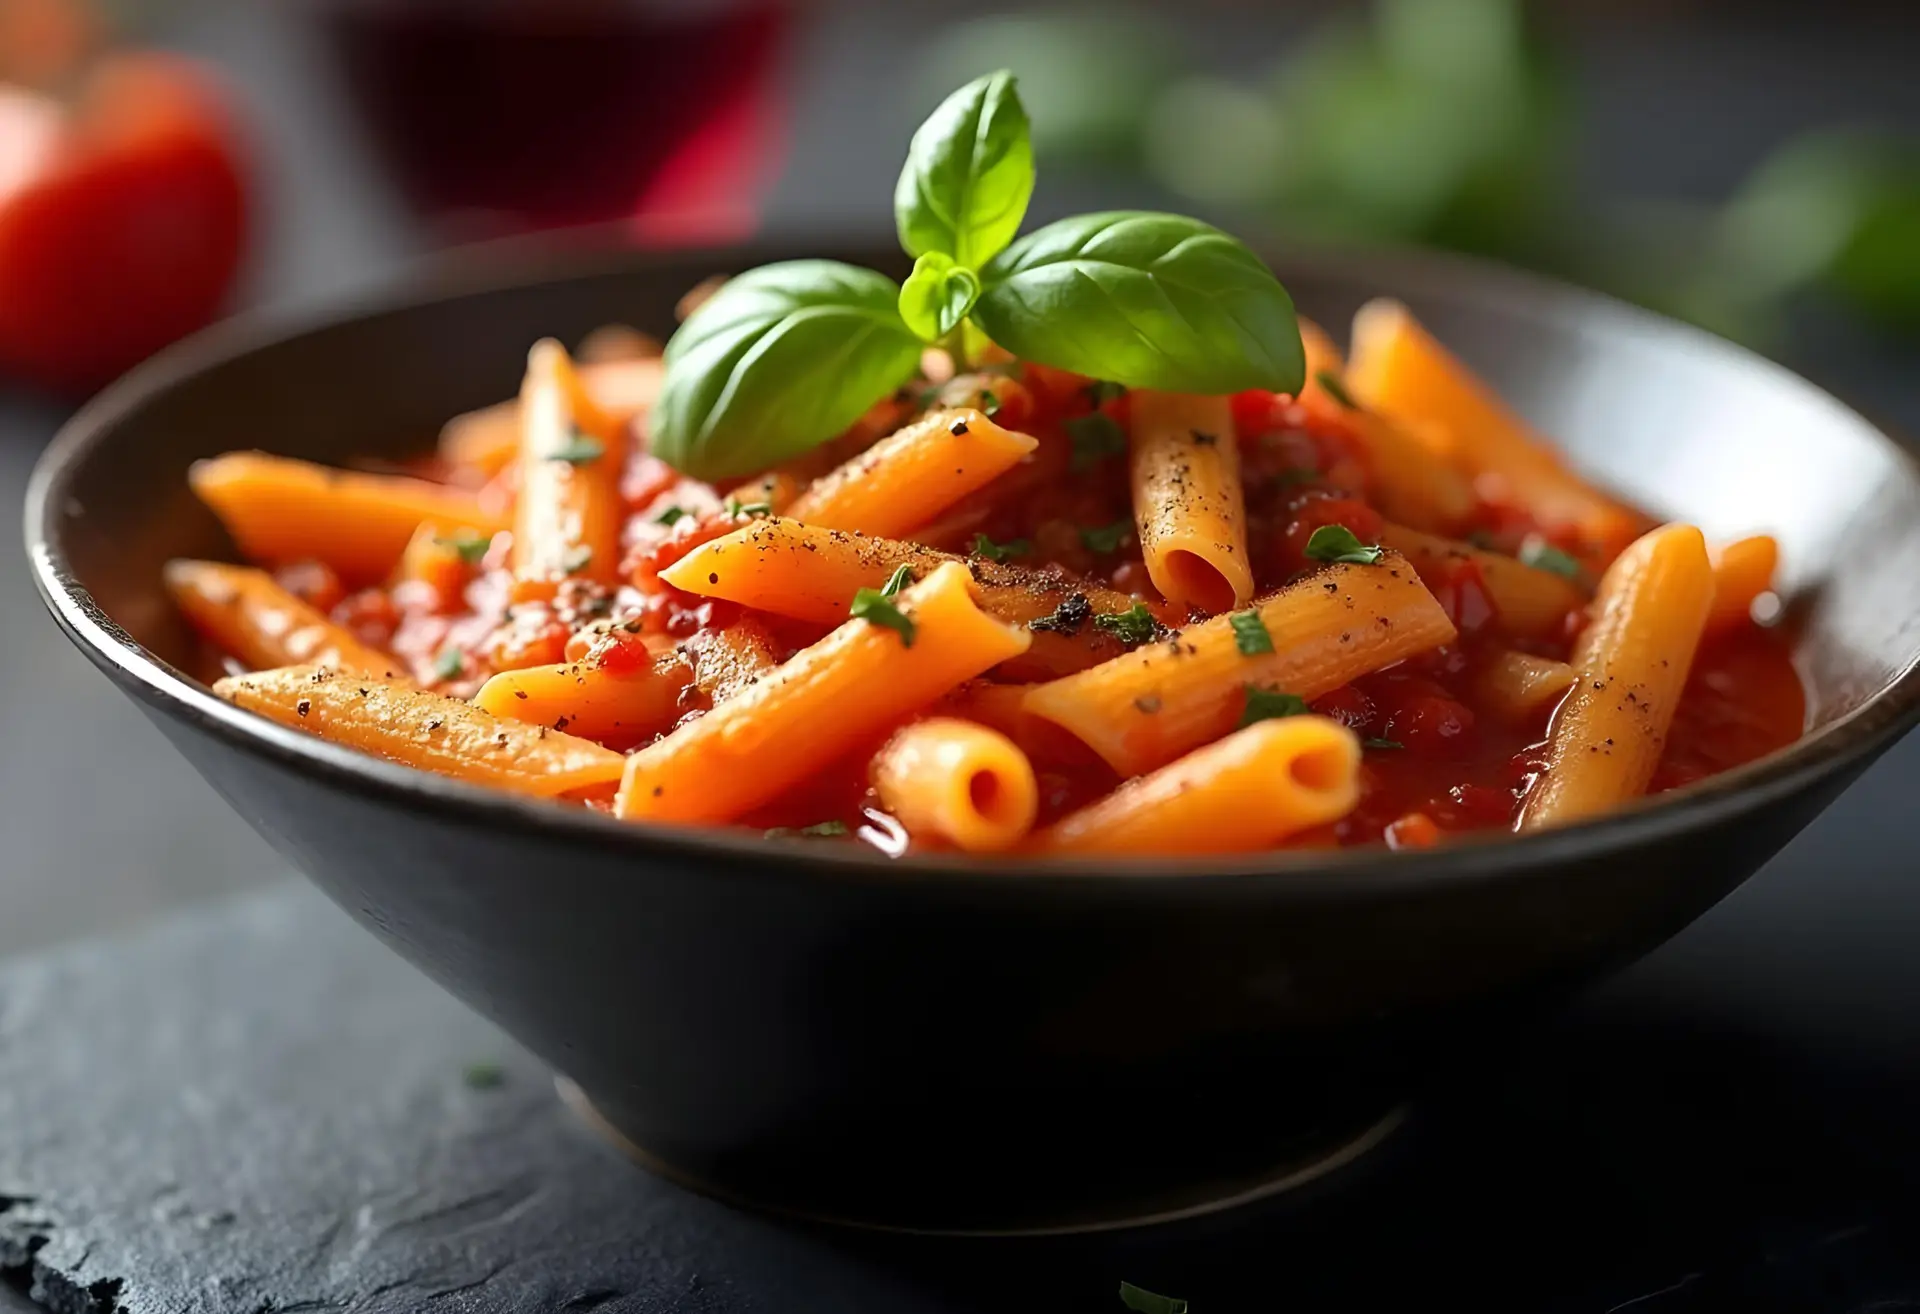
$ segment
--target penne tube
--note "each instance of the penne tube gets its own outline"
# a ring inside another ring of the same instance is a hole
[[[1347,815],[1358,802],[1361,746],[1353,732],[1336,721],[1316,716],[1296,716],[1255,723],[1201,748],[1152,773],[1124,783],[1112,793],[1037,833],[1032,847],[1040,853],[1133,855],[1241,852],[1263,849]]]
[[[1160,593],[1175,604],[1213,614],[1244,604],[1253,595],[1253,575],[1247,547],[1245,508],[1230,398],[1136,390],[1129,395],[1131,433],[1129,458],[1133,508],[1139,542],[1148,574]]]
[[[1518,638],[1558,637],[1564,633],[1568,615],[1587,606],[1588,595],[1572,581],[1561,575],[1524,564],[1516,558],[1389,523],[1381,529],[1380,543],[1404,555],[1431,589],[1441,590],[1465,564],[1474,567],[1506,633]]]
[[[625,760],[620,755],[589,741],[543,727],[499,718],[463,700],[420,690],[407,682],[304,664],[219,680],[213,692],[235,705],[329,741],[404,765],[534,796],[550,797],[618,780]]]
[[[891,600],[892,608],[911,625],[912,637],[867,619],[853,619],[708,713],[630,757],[616,804],[616,815],[629,819],[690,823],[731,821],[772,800],[956,687],[1026,649],[1028,633],[987,616],[975,603],[966,567],[947,562]]]
[[[1657,765],[1714,598],[1714,577],[1701,531],[1689,525],[1667,525],[1638,539],[1608,568],[1595,603],[1595,618],[1577,642],[1572,663],[1578,678],[1550,724],[1546,764],[1523,802],[1517,829],[1527,831],[1581,820],[1643,795]]]
[[[548,727],[608,746],[626,747],[642,743],[672,728],[685,709],[682,700],[692,675],[686,661],[672,653],[638,664],[636,670],[611,669],[591,656],[580,661],[497,672],[473,696],[472,705],[503,719]]]
[[[1578,675],[1569,664],[1517,651],[1503,651],[1491,658],[1474,680],[1475,691],[1490,711],[1508,722],[1523,723],[1534,721],[1551,709],[1573,684]]]
[[[916,722],[899,730],[873,758],[869,773],[882,808],[902,823],[915,840],[932,837],[968,852],[1002,852],[1016,845],[1032,827],[1038,809],[1038,790],[1034,770],[1026,755],[1006,735],[967,721],[937,716]]]
[[[1293,583],[1253,605],[1271,651],[1244,653],[1233,615],[1219,616],[1087,670],[1033,688],[1024,699],[1027,710],[1072,732],[1122,776],[1139,775],[1230,732],[1243,712],[1249,687],[1284,692],[1311,700],[1372,671],[1454,640],[1456,628],[1404,558],[1388,553],[1375,565],[1334,565]]]
[[[786,509],[789,516],[813,526],[897,537],[916,528],[1024,459],[1038,445],[1032,437],[1002,428],[976,409],[936,410],[882,440],[816,481]]]
[[[1706,634],[1710,637],[1726,634],[1751,621],[1753,604],[1763,594],[1773,589],[1779,554],[1777,541],[1770,536],[1760,535],[1739,540],[1725,546],[1714,557],[1714,603],[1707,622]]]
[[[764,624],[751,617],[742,617],[729,624],[700,632],[679,646],[679,651],[691,664],[693,682],[712,703],[719,703],[745,690],[779,665],[776,647]]]
[[[858,589],[881,587],[902,564],[921,577],[958,557],[916,543],[842,530],[826,529],[783,518],[764,518],[697,548],[659,574],[673,588],[798,620],[827,624],[841,621]],[[1078,581],[1058,571],[1036,570],[976,559],[968,562],[982,609],[1001,620],[1022,625],[1053,615],[1076,593],[1086,600],[1086,614],[1072,626],[1032,633],[1033,644],[1004,671],[1009,679],[1048,678],[1082,669],[1126,652],[1126,644],[1093,622],[1093,617],[1128,612],[1136,600],[1115,590]]]
[[[936,706],[934,713],[978,724],[1008,737],[1037,768],[1071,768],[1077,770],[1099,764],[1099,759],[1073,736],[1052,723],[1032,715],[1025,709],[1024,698],[1033,685],[974,680],[956,689]]]
[[[214,562],[176,559],[165,564],[164,581],[170,596],[195,629],[216,647],[254,670],[293,665],[311,664],[393,676],[401,665],[394,657],[367,644],[286,589],[264,571]]]
[[[351,585],[367,585],[387,578],[400,558],[422,521],[489,535],[507,527],[507,517],[491,512],[476,493],[405,476],[347,471],[257,452],[237,452],[194,463],[187,476],[195,494],[217,515],[246,558],[271,567],[310,560],[325,563]]]
[[[1573,527],[1588,544],[1587,559],[1605,562],[1623,548],[1645,524],[1643,516],[1583,480],[1565,464],[1553,448],[1428,333],[1402,304],[1381,299],[1364,306],[1354,320],[1348,384],[1358,402],[1407,425],[1436,424],[1445,428],[1455,457],[1487,486],[1494,501],[1515,504],[1547,528]]]
[[[477,469],[491,478],[518,457],[521,443],[521,404],[517,398],[456,417],[443,428],[437,445],[440,456],[451,466]],[[624,428],[650,409],[658,394],[664,375],[664,363],[658,358],[613,360],[579,366],[577,374],[583,393],[606,423]]]
[[[596,431],[588,431],[578,411],[578,382],[564,349],[550,339],[536,344],[531,352],[521,400],[520,492],[516,507],[511,560],[518,598],[535,598],[550,594],[559,581],[583,577],[609,586],[617,581],[625,507],[619,489],[626,453],[620,432],[594,420]]]

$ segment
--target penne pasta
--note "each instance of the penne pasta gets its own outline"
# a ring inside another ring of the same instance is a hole
[[[210,643],[254,670],[293,665],[312,664],[390,676],[402,666],[395,658],[364,643],[310,605],[290,593],[263,570],[204,561],[176,560],[167,563],[163,576],[168,592],[183,614]]]
[[[545,339],[532,349],[521,399],[520,491],[515,513],[512,564],[518,598],[548,597],[561,580],[580,578],[611,585],[618,577],[624,508],[619,485],[626,454],[620,430],[598,415],[582,416],[579,409],[581,389],[569,358],[557,342]]]
[[[1511,723],[1532,722],[1552,708],[1573,684],[1578,676],[1570,664],[1511,650],[1501,652],[1491,658],[1476,678],[1474,688],[1481,702],[1497,716]]]
[[[195,495],[216,514],[247,559],[272,567],[307,561],[323,562],[351,584],[369,584],[387,577],[423,520],[487,535],[508,527],[506,516],[491,512],[476,493],[405,476],[347,471],[257,452],[237,452],[194,463],[187,476]]]
[[[1001,428],[977,409],[937,410],[891,435],[816,481],[786,509],[789,516],[813,526],[897,537],[914,529],[1017,464],[1038,446],[1033,437]]]
[[[1029,832],[1037,815],[1038,790],[1033,767],[1019,747],[1004,734],[968,721],[939,717],[917,721],[899,730],[873,758],[869,773],[882,808],[902,823],[915,840],[932,838],[969,852],[1001,852],[1014,846]]]
[[[693,682],[712,703],[718,703],[739,694],[779,666],[775,643],[764,625],[753,617],[742,617],[724,626],[703,631],[679,646],[679,651],[691,664]]]
[[[1130,472],[1134,518],[1143,558],[1155,587],[1173,603],[1211,614],[1244,604],[1253,594],[1253,574],[1247,546],[1245,507],[1230,398],[1222,396],[1194,396],[1142,390],[1130,394]]]
[[[600,744],[623,747],[639,744],[669,730],[684,711],[683,699],[692,675],[685,659],[670,653],[630,670],[610,668],[591,657],[578,661],[499,672],[488,679],[472,699],[473,705],[501,719],[546,726]]]
[[[1456,629],[1405,559],[1388,553],[1375,565],[1333,565],[1256,603],[1251,610],[1267,638],[1267,652],[1244,652],[1235,615],[1222,615],[1090,669],[1036,687],[1026,695],[1025,709],[1072,732],[1124,777],[1151,770],[1231,731],[1244,711],[1249,688],[1280,691],[1310,700],[1392,663],[1451,641]]]
[[[1754,601],[1773,589],[1779,554],[1777,541],[1770,536],[1760,535],[1742,539],[1725,546],[1713,557],[1714,603],[1707,622],[1706,633],[1710,638],[1724,635],[1752,621]]]
[[[1547,528],[1574,527],[1588,544],[1587,558],[1604,563],[1625,546],[1646,522],[1643,516],[1585,482],[1522,420],[1425,331],[1402,304],[1382,300],[1365,305],[1354,320],[1348,383],[1357,401],[1393,419],[1411,424],[1434,423],[1445,427],[1453,455],[1484,483],[1493,501],[1522,508]]]
[[[214,693],[235,705],[317,737],[397,763],[530,795],[549,797],[618,780],[624,761],[619,754],[571,735],[500,718],[459,699],[420,690],[407,682],[304,664],[224,679],[214,685]]]
[[[1255,723],[1194,751],[1152,773],[1122,784],[1117,790],[1036,834],[1033,848],[1051,854],[1151,855],[1190,852],[1243,852],[1268,848],[1294,835],[1337,820],[1352,811],[1359,798],[1360,742],[1344,725],[1324,717],[1298,716]]]
[[[521,404],[516,398],[456,417],[442,429],[438,446],[440,457],[451,465],[473,469],[488,477],[497,474],[518,457],[521,443]],[[664,363],[657,358],[612,360],[579,366],[577,373],[584,394],[605,422],[623,429],[650,409],[664,377]]]
[[[1507,634],[1525,639],[1564,634],[1570,614],[1582,610],[1589,600],[1586,593],[1566,577],[1524,564],[1516,558],[1388,523],[1381,532],[1380,543],[1403,554],[1429,586],[1437,591],[1447,586],[1464,566],[1475,571]]]
[[[1571,664],[1579,676],[1550,726],[1546,764],[1524,799],[1518,826],[1522,831],[1576,822],[1643,795],[1657,765],[1713,601],[1715,583],[1702,534],[1690,525],[1667,525],[1638,539],[1608,570],[1596,598],[1594,619],[1578,642]]]
[[[966,568],[947,562],[892,600],[893,609],[911,625],[912,637],[866,619],[852,619],[743,691],[630,758],[615,806],[620,817],[684,823],[730,821],[769,801],[961,684],[1025,649],[1028,635],[987,615],[976,606]]]

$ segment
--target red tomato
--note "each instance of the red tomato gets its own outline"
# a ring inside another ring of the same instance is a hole
[[[125,54],[99,63],[70,109],[14,92],[0,101],[0,364],[42,386],[69,391],[94,387],[216,317],[237,271],[248,226],[245,187],[230,118],[211,79],[194,65],[169,54]]]

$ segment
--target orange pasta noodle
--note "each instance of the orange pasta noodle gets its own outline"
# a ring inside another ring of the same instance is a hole
[[[1499,614],[1500,625],[1510,636],[1530,638],[1562,635],[1567,615],[1587,605],[1588,594],[1564,576],[1524,564],[1516,558],[1388,523],[1381,531],[1380,543],[1403,554],[1431,587],[1440,588],[1463,562],[1475,565],[1487,594]]]
[[[1067,728],[1124,777],[1143,773],[1230,732],[1243,712],[1249,687],[1282,691],[1311,699],[1394,662],[1453,640],[1456,628],[1404,558],[1388,553],[1375,565],[1335,565],[1293,583],[1254,605],[1272,652],[1243,653],[1232,615],[1221,615],[1088,670],[1035,687],[1025,698],[1027,711]]]
[[[1174,603],[1214,614],[1244,603],[1253,595],[1253,579],[1246,538],[1246,515],[1230,398],[1136,390],[1130,394],[1130,471],[1133,509],[1140,546],[1149,576],[1160,593]]]
[[[1474,683],[1475,691],[1488,708],[1509,722],[1526,723],[1542,715],[1561,698],[1577,678],[1576,672],[1566,663],[1515,651],[1503,651],[1494,656],[1478,674]]]
[[[1315,715],[1261,721],[1205,746],[1148,775],[1125,783],[1112,793],[1041,831],[1033,847],[1043,853],[1133,855],[1256,851],[1346,815],[1358,802],[1361,746],[1353,732],[1337,722]]]
[[[366,644],[258,569],[197,560],[172,560],[165,565],[164,580],[172,599],[196,629],[218,648],[254,670],[307,663],[390,675],[402,666],[395,658]]]
[[[899,730],[873,758],[869,772],[881,806],[903,824],[916,840],[934,838],[969,852],[1001,852],[1017,844],[1031,828],[1038,811],[1038,790],[1033,767],[1023,752],[1007,736],[969,721],[936,717],[915,722]]]
[[[1402,304],[1382,300],[1368,304],[1354,319],[1348,383],[1356,399],[1390,418],[1414,424],[1435,423],[1445,427],[1455,456],[1487,483],[1495,501],[1515,503],[1547,527],[1575,527],[1590,546],[1587,558],[1604,562],[1626,545],[1645,523],[1643,516],[1584,481],[1565,464],[1555,450],[1422,328]]]
[[[545,728],[499,718],[462,700],[420,690],[407,682],[314,666],[293,666],[218,681],[213,692],[237,706],[322,738],[393,762],[530,795],[549,797],[618,780],[623,764],[622,756],[591,742]]]
[[[630,758],[615,808],[621,817],[688,823],[728,822],[775,798],[960,684],[1025,649],[1028,634],[991,618],[976,606],[966,568],[949,562],[891,600],[913,626],[912,644],[899,632],[864,619],[852,619],[740,693]]]
[[[741,617],[726,625],[702,631],[680,645],[679,650],[691,664],[694,684],[715,704],[743,691],[779,665],[774,642],[763,623],[751,617]]]
[[[936,410],[879,442],[820,479],[792,503],[786,514],[809,525],[898,537],[916,528],[1025,458],[1037,445],[1032,437],[1004,429],[976,409]]]
[[[577,385],[570,360],[557,342],[545,339],[532,348],[521,398],[520,492],[515,514],[512,564],[518,598],[548,595],[558,581],[575,576],[610,585],[617,581],[624,507],[619,487],[625,455],[619,431],[595,421],[596,432],[586,430],[577,409]]]
[[[935,708],[937,714],[972,722],[1000,733],[1015,743],[1035,767],[1071,767],[1078,769],[1099,763],[1091,751],[1059,726],[1031,715],[1024,707],[1024,698],[1032,685],[975,680],[956,689]]]
[[[443,427],[438,444],[439,455],[451,465],[475,469],[486,475],[495,475],[518,456],[521,440],[521,406],[517,398],[459,416]],[[576,372],[583,394],[607,423],[623,427],[652,408],[664,375],[663,361],[656,359],[620,360],[581,365]]]
[[[1714,579],[1702,534],[1690,525],[1668,525],[1643,536],[1616,560],[1603,579],[1595,605],[1595,618],[1577,643],[1572,663],[1579,678],[1551,721],[1547,763],[1523,803],[1518,828],[1524,831],[1573,822],[1604,812],[1643,794],[1657,765],[1713,601]]]
[[[1772,590],[1779,555],[1777,541],[1770,536],[1760,535],[1739,540],[1725,546],[1714,557],[1714,602],[1705,631],[1710,636],[1724,634],[1750,621],[1754,602],[1763,594]]]
[[[903,564],[922,577],[956,557],[913,542],[814,526],[783,518],[764,518],[699,547],[660,573],[663,581],[684,592],[731,601],[745,607],[806,621],[829,624],[842,618],[859,588],[879,588]],[[983,560],[969,561],[982,609],[1002,620],[1022,625],[1054,614],[1076,592],[1086,600],[1086,615],[1064,632],[1044,630],[1033,634],[1033,645],[1007,668],[1006,678],[1046,678],[1091,666],[1125,651],[1125,645],[1090,620],[1094,616],[1127,612],[1135,603],[1131,596],[1076,580],[1056,570],[1037,570]]]
[[[492,510],[478,494],[410,477],[347,471],[257,452],[238,452],[194,463],[188,474],[193,491],[220,519],[246,558],[273,567],[311,559],[326,564],[350,584],[363,585],[383,580],[396,565],[420,522],[433,521],[449,528],[491,534],[507,527],[507,516]]]
[[[641,743],[671,728],[684,710],[682,698],[692,675],[686,660],[671,653],[637,665],[637,670],[611,669],[591,656],[578,661],[499,672],[491,677],[473,697],[473,705],[504,719],[549,727],[605,745],[625,747]]]

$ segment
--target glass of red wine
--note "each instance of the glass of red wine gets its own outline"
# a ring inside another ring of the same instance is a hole
[[[352,104],[408,204],[442,236],[472,238],[613,222],[630,223],[635,240],[650,243],[730,241],[749,234],[782,144],[781,59],[791,19],[789,0],[323,0],[317,15]]]

